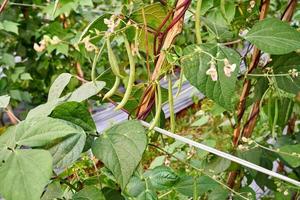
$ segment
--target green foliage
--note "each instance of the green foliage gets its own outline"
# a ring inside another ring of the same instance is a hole
[[[289,13],[288,2],[283,0],[271,1],[265,20],[260,20],[260,1],[214,0],[183,1],[179,6],[175,0],[160,1],[140,0],[79,0],[25,1],[9,2],[0,15],[0,197],[7,200],[38,199],[48,200],[57,199],[154,200],[221,199],[256,199],[256,194],[253,190],[253,180],[263,191],[262,199],[285,199],[299,197],[300,189],[254,170],[243,167],[225,159],[166,137],[161,137],[157,132],[145,129],[136,118],[156,122],[162,128],[169,129],[169,121],[165,119],[164,109],[154,109],[167,103],[177,86],[184,88],[174,99],[176,105],[182,105],[181,95],[190,95],[196,105],[174,117],[177,123],[171,122],[171,130],[195,141],[220,150],[231,153],[260,166],[272,170],[278,161],[282,174],[300,180],[299,124],[300,58],[299,6],[295,7],[295,13],[289,22],[279,21],[280,15]],[[113,121],[108,129],[99,133],[92,114],[97,106],[106,107],[108,101],[129,113],[129,120],[118,124]],[[229,172],[239,171],[233,190],[226,186]],[[181,78],[165,89],[162,79],[177,76]],[[256,47],[263,53],[254,61],[252,46]],[[201,101],[194,94],[196,89],[208,98]],[[187,81],[196,88],[187,88],[181,81]],[[232,144],[232,136],[239,139],[237,147]],[[256,125],[253,131],[249,134],[252,125]],[[254,70],[248,70],[254,63]],[[162,85],[160,94],[158,83]],[[240,131],[244,135],[236,135]]]
[[[31,199],[35,200],[39,200],[44,188],[48,182],[52,174],[52,160],[51,156],[49,152],[44,150],[26,149],[17,149],[12,151],[6,159],[2,160],[2,164],[0,166],[0,176],[1,180],[0,185],[0,193],[5,199],[10,200],[17,199],[24,200]]]
[[[245,39],[249,41],[255,45],[264,52],[276,55],[285,54],[289,53],[298,49],[300,49],[300,33],[293,28],[288,24],[277,19],[269,18],[255,24],[251,30],[246,34]]]
[[[87,186],[75,194],[74,195],[72,199],[77,200],[105,200],[105,198],[102,192],[97,187],[93,186]]]
[[[188,47],[184,50],[184,56],[182,59],[182,63],[185,75],[189,82],[202,92],[209,98],[210,98],[223,107],[229,110],[232,110],[234,105],[233,98],[235,94],[236,82],[237,80],[238,68],[235,68],[230,76],[226,76],[224,72],[224,59],[228,59],[229,63],[239,66],[240,62],[239,55],[233,50],[218,44],[202,44],[204,45],[197,46],[193,45]],[[211,65],[216,66],[217,80],[214,81],[211,76],[207,75],[207,71],[213,66]]]
[[[100,159],[113,174],[117,181],[120,185],[123,190],[130,179],[141,159],[147,143],[147,138],[145,134],[145,130],[139,122],[135,121],[129,121],[112,127],[104,133],[98,138],[96,140],[92,147],[92,150],[96,157]]]

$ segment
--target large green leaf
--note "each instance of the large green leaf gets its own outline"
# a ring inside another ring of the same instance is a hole
[[[103,162],[108,169],[112,172],[120,186],[124,189],[136,168],[141,159],[147,143],[147,139],[144,128],[142,126],[138,121],[129,121],[116,125],[109,129],[98,138],[94,143],[92,147],[92,150],[95,156]]]
[[[300,33],[293,28],[287,23],[273,18],[269,18],[255,24],[245,37],[245,39],[249,41],[255,45],[264,52],[272,54],[286,54],[296,50],[300,48]]]
[[[155,4],[148,5],[133,12],[131,16],[131,19],[139,23],[144,24],[142,9],[144,10],[144,14],[147,21],[147,25],[152,28],[155,29],[157,29],[165,18],[168,12],[167,8],[165,7],[160,3],[153,3]]]
[[[159,166],[155,168],[147,171],[148,172],[145,172],[144,176],[148,178],[151,183],[152,186],[157,190],[162,190],[169,189],[179,181],[179,177],[177,175],[171,168],[164,166]]]
[[[101,190],[94,186],[87,186],[78,192],[74,194],[73,198],[71,199],[76,200],[105,200],[105,198]]]
[[[4,96],[0,96],[0,109],[5,108],[7,107],[10,101],[10,97],[7,95],[2,95]]]
[[[198,195],[202,195],[206,192],[212,192],[216,190],[223,193],[228,194],[228,191],[215,181],[211,178],[207,176],[194,177],[190,176],[183,176],[185,177],[181,177],[179,182],[174,187],[176,191],[186,196],[192,197],[195,190],[196,191]],[[224,195],[224,199],[226,199],[228,195]]]
[[[204,44],[199,46],[195,45],[191,45],[184,49],[184,56],[182,59],[182,64],[184,71],[185,76],[191,84],[201,91],[205,95],[209,98],[213,100],[218,104],[223,107],[229,110],[232,110],[235,104],[233,99],[235,92],[238,70],[239,72],[240,58],[238,53],[231,49],[221,45],[213,44]],[[218,76],[218,81],[213,81],[211,77],[205,73],[210,68],[210,64],[211,58],[208,54],[210,54],[215,57],[219,60],[216,65]],[[232,73],[230,77],[226,76],[224,72],[224,62],[221,61],[225,58],[229,60],[230,64],[234,64],[237,66]]]
[[[68,84],[71,79],[72,75],[68,73],[63,73],[59,75],[52,84],[49,90],[48,98],[48,102],[58,99],[61,95],[64,89]]]
[[[136,199],[137,200],[158,200],[158,198],[156,192],[155,192],[151,190],[146,190],[142,192]]]
[[[300,159],[296,156],[298,155],[296,154],[300,154],[300,144],[296,144],[298,145],[286,145],[282,147],[280,147],[280,151],[283,152],[290,154],[290,155],[278,153],[278,155],[292,167],[295,168],[300,166]],[[297,155],[292,156],[293,153]]]
[[[290,53],[290,54],[279,56],[273,56],[272,58],[272,62],[268,65],[273,68],[275,74],[286,74],[291,70],[296,69],[299,73],[300,69],[300,54],[298,53]],[[280,77],[276,77],[276,81],[279,88],[287,92],[297,95],[300,90],[300,77],[282,76],[278,76]]]
[[[42,193],[50,178],[52,174],[52,160],[51,156],[49,152],[44,150],[36,150],[31,149],[27,150],[14,150],[7,159],[5,163],[0,166],[0,194],[7,200],[39,200]]]
[[[73,123],[83,128],[85,131],[94,132],[96,131],[96,126],[90,113],[88,110],[88,108],[85,104],[76,102],[65,102],[55,108],[52,112],[50,116],[54,118],[57,118],[72,122]]]
[[[95,82],[89,82],[82,85],[73,92],[68,100],[69,101],[75,101],[80,102],[85,100],[99,93],[105,86],[105,82],[101,81],[97,81]]]
[[[96,81],[95,83],[91,82],[88,82],[82,85],[74,91],[58,99],[54,99],[54,100],[38,106],[28,112],[26,120],[27,119],[39,117],[45,117],[51,114],[51,113],[56,106],[64,102],[72,101],[81,102],[97,94],[104,88],[105,84],[105,82],[101,81]]]
[[[4,133],[0,138],[0,146],[7,138],[6,146],[14,144],[14,143],[19,146],[25,146],[33,148],[42,148],[46,149],[50,151],[53,157],[53,162],[55,169],[59,170],[67,167],[79,158],[85,144],[86,136],[84,130],[80,127],[64,120],[51,118],[49,117],[45,117],[43,118],[36,118],[25,120],[20,123],[13,129]],[[10,137],[14,139],[14,141],[11,141]]]
[[[146,189],[146,185],[145,181],[141,180],[142,179],[136,176],[132,176],[132,177],[128,183],[126,187],[126,193],[131,196],[133,197],[137,197],[138,196]]]

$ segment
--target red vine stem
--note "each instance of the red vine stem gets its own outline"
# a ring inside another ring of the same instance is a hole
[[[2,13],[3,12],[5,8],[8,3],[8,0],[4,0],[0,7],[0,13]]]

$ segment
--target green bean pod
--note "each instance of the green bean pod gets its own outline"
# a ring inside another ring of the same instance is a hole
[[[111,44],[109,37],[108,37],[106,41],[108,53],[108,57],[112,72],[115,74],[113,75],[120,76],[118,77],[123,78],[120,73],[120,72],[117,60],[115,55],[112,49]]]
[[[171,132],[174,132],[175,130],[175,119],[174,102],[173,96],[172,83],[172,78],[170,73],[168,76],[168,95],[169,105],[170,121],[170,126]]]
[[[114,94],[117,90],[120,84],[120,79],[117,75],[115,78],[115,82],[112,88],[104,95],[103,100],[107,99],[108,98],[109,98],[114,95]]]
[[[135,79],[135,61],[133,56],[131,50],[129,42],[126,37],[125,35],[124,37],[126,50],[128,55],[129,61],[130,66],[129,77],[126,90],[124,96],[122,100],[119,104],[115,109],[117,110],[123,108],[124,106],[127,102],[130,97],[134,83]]]
[[[158,123],[160,119],[161,109],[162,103],[161,90],[160,85],[158,82],[156,85],[156,93],[155,97],[156,107],[156,113],[153,120],[150,125],[149,128],[149,130],[152,130]]]

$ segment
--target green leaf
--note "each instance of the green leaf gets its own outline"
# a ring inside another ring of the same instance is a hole
[[[215,190],[219,190],[221,192],[227,192],[228,195],[228,192],[224,188],[211,178],[207,176],[194,177],[190,176],[183,176],[185,177],[181,177],[179,182],[174,187],[176,191],[186,196],[192,197],[193,195],[195,186],[196,186],[197,192],[198,195],[202,195],[206,192],[210,192]],[[227,199],[227,195],[223,197]],[[195,180],[196,182],[198,184],[195,184]]]
[[[140,177],[133,176],[132,177],[128,183],[126,187],[126,190],[129,195],[133,197],[137,197],[138,196],[144,191],[145,191],[146,187],[146,183],[139,178]]]
[[[286,73],[284,74],[289,73],[289,69],[290,70],[296,69],[299,73],[300,69],[300,54],[298,53],[290,53],[290,54],[278,56],[272,56],[272,61],[268,66],[272,67],[274,71],[275,74]],[[286,76],[282,76],[280,77],[276,77],[277,86],[281,89],[289,93],[295,94],[296,95],[299,93],[300,89],[300,76],[296,77]]]
[[[155,192],[151,190],[146,190],[144,191],[135,199],[140,200],[158,200],[158,198],[156,192]]]
[[[125,198],[121,195],[120,191],[112,189],[113,188],[104,187],[102,190],[103,193],[105,197],[105,200],[125,200]]]
[[[141,159],[147,143],[147,138],[143,126],[137,121],[128,121],[123,123],[116,125],[109,129],[104,133],[96,140],[92,146],[92,151],[96,157],[102,161],[108,169],[112,172],[120,186],[124,189],[136,168]]]
[[[0,194],[7,200],[39,200],[44,188],[50,180],[52,173],[52,160],[51,156],[49,152],[44,150],[37,150],[31,149],[29,150],[16,150],[10,154],[8,158],[5,163],[0,166]]]
[[[295,156],[289,155],[278,153],[279,156],[292,167],[295,168],[300,166],[300,159]],[[300,154],[300,144],[296,144],[298,145],[286,145],[282,147],[279,148],[281,152],[283,152],[291,154],[293,153]]]
[[[210,173],[214,174],[218,174],[222,172],[223,172],[230,167],[231,163],[231,161],[227,159],[219,157],[215,157],[209,161],[205,166],[205,169],[206,173],[210,174]]]
[[[69,102],[73,101],[80,102],[86,100],[91,97],[97,94],[104,88],[106,82],[98,81],[94,84],[93,82],[89,82],[82,85],[78,88],[72,93],[70,93],[58,99],[53,100],[44,104],[40,105],[29,111],[29,112],[26,119],[29,119],[39,117],[45,117],[51,114],[51,113],[56,106],[66,101]]]
[[[101,190],[94,186],[87,186],[81,190],[73,195],[73,200],[105,200],[105,198]]]
[[[203,116],[199,119],[192,123],[191,126],[196,127],[200,127],[208,123],[208,122],[210,118],[210,117],[206,115],[204,116]]]
[[[58,199],[62,199],[62,198],[64,194],[63,188],[62,187],[59,181],[60,180],[56,181],[55,181],[51,183],[47,186],[46,190],[41,199],[42,200],[49,200]]]
[[[108,28],[104,21],[105,18],[109,19],[110,17],[110,15],[108,14],[104,14],[96,18],[88,24],[88,25],[83,31],[79,38],[79,42],[80,41],[89,35],[92,34],[96,35],[96,31],[100,32],[102,31],[106,31]]]
[[[60,98],[58,97],[62,96],[61,95],[63,91],[68,84],[72,76],[71,74],[67,73],[63,73],[59,75],[52,84],[49,90],[48,98],[48,102],[53,101]]]
[[[2,95],[1,97],[0,95],[0,110],[2,108],[6,108],[8,105],[10,101],[10,96],[6,95]]]
[[[235,91],[238,71],[239,71],[240,57],[238,53],[231,49],[221,45],[211,44],[204,44],[199,46],[195,45],[191,45],[184,49],[184,55],[182,59],[182,63],[184,71],[185,76],[189,82],[203,93],[204,95],[213,100],[218,104],[228,110],[233,110],[235,103],[233,100],[235,95]],[[205,73],[210,68],[210,64],[211,58],[208,54],[210,54],[215,57],[219,60],[216,65],[218,76],[218,81],[213,81],[211,77]],[[230,64],[235,64],[236,66],[235,70],[232,72],[230,77],[226,76],[224,72],[224,64],[221,60],[227,58]]]
[[[89,111],[88,112],[88,108],[85,104],[76,102],[65,102],[56,107],[52,112],[50,116],[54,118],[57,118],[65,120],[77,125],[83,128],[85,131],[94,132],[96,131],[96,126],[92,117]]]
[[[105,84],[105,82],[99,81],[94,82],[96,83],[92,82],[85,83],[78,88],[73,92],[68,100],[69,101],[75,101],[80,102],[85,100],[97,94],[104,88]]]
[[[160,3],[153,3],[155,4],[148,5],[144,7],[143,6],[145,16],[147,23],[148,26],[154,29],[158,29],[161,24],[167,15],[168,11],[166,7],[165,7]],[[140,8],[132,13],[131,18],[133,20],[137,22],[137,23],[144,24],[142,9],[143,8]]]
[[[0,30],[5,30],[5,31],[14,33],[18,35],[18,25],[20,24],[10,21],[5,20],[2,22],[0,22]]]
[[[0,144],[3,143],[7,146],[9,144],[13,144],[13,142],[11,141],[5,143],[1,141],[10,138],[8,137],[14,138],[15,143],[19,146],[25,146],[35,148],[43,148],[50,151],[53,157],[53,164],[56,170],[60,170],[61,168],[65,168],[71,165],[75,161],[79,158],[85,144],[86,136],[84,130],[80,127],[76,125],[66,121],[58,119],[47,117],[41,118],[34,118],[22,121],[15,128],[10,131],[6,132],[0,137]],[[5,139],[1,139],[3,137]]]
[[[159,166],[155,168],[147,171],[148,172],[145,172],[144,176],[148,178],[151,183],[152,186],[157,190],[164,190],[169,189],[179,181],[179,177],[177,175],[171,168],[164,166]]]
[[[294,51],[300,48],[300,33],[293,28],[287,23],[274,18],[270,18],[261,21],[255,24],[245,37],[245,39],[256,45],[256,47],[267,53],[274,54],[286,54]]]
[[[203,17],[202,20],[203,24],[205,25],[208,30],[208,32],[212,34],[218,41],[225,41],[233,38],[234,35],[233,34],[228,28],[227,26],[222,23],[216,23],[221,21],[216,19],[215,18],[218,17],[222,17],[223,20],[225,21],[221,14],[222,13],[218,12],[220,14],[215,14],[218,16],[214,16],[214,18],[212,16],[209,18],[208,17],[206,18]]]

